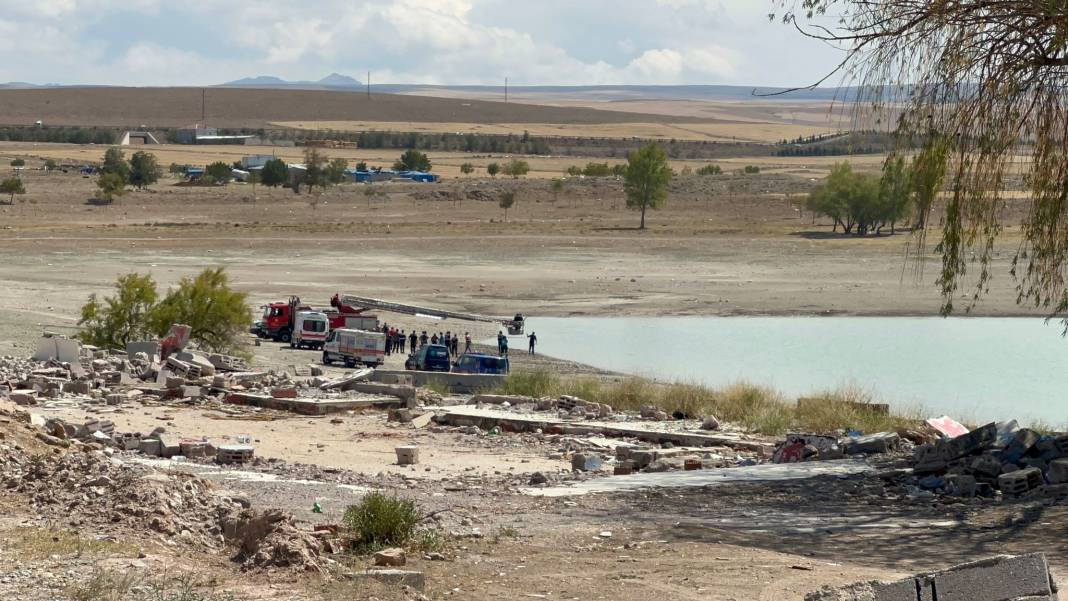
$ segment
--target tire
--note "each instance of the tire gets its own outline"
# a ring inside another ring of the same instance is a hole
[[[278,336],[279,341],[285,343],[289,343],[292,341],[291,332],[287,330],[282,330]]]
[[[322,355],[322,363],[325,365],[331,365],[332,363],[328,352],[324,351]]]

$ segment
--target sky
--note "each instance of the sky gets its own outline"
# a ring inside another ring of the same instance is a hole
[[[0,82],[157,86],[217,84],[246,77],[269,75],[289,80],[315,80],[334,72],[362,79],[369,70],[375,83],[500,85],[507,75],[513,85],[714,84],[801,86],[816,82],[838,62],[840,51],[799,35],[793,28],[767,19],[775,0],[185,0],[48,0],[44,2],[0,1]]]

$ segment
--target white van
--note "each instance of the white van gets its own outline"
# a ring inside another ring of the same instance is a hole
[[[353,367],[357,364],[362,364],[373,367],[379,366],[384,362],[386,338],[385,334],[352,329],[336,329],[329,334],[323,347],[323,353],[322,360],[323,364],[329,365],[335,361],[343,362],[346,366]]]
[[[308,348],[315,349],[322,348],[327,338],[329,331],[329,320],[325,313],[309,311],[301,311],[296,314],[293,331],[290,342],[290,348]]]

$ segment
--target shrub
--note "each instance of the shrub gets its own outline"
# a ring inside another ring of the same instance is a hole
[[[702,176],[720,175],[723,171],[719,165],[709,164],[703,166],[696,170],[696,174]]]
[[[751,165],[746,165],[742,171],[746,174],[759,174],[760,170],[759,166]]]
[[[422,520],[414,501],[407,500],[378,491],[374,491],[364,496],[360,503],[348,507],[343,518],[343,523],[354,538],[353,544],[356,549],[366,552],[370,552],[387,547],[407,545],[412,538],[415,527]]]

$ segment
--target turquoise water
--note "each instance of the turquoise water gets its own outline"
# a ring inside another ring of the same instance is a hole
[[[1068,424],[1068,339],[1063,338],[1061,322],[1028,318],[846,317],[700,317],[528,318],[526,332],[537,332],[539,353],[586,363],[600,368],[667,381],[687,381],[719,386],[743,380],[776,388],[792,397],[846,385],[857,385],[898,407],[921,406],[933,414],[948,414],[963,420],[1007,419],[1040,420],[1057,425]],[[515,337],[511,341],[513,352],[526,349],[526,342]]]

